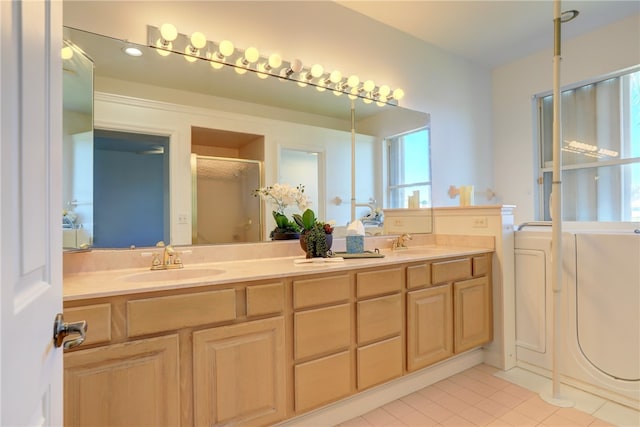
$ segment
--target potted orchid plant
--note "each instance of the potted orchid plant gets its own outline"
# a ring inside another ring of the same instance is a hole
[[[270,237],[274,240],[298,239],[300,236],[300,228],[298,224],[287,217],[285,210],[288,206],[295,205],[302,211],[309,207],[310,201],[304,193],[304,186],[300,185],[293,187],[288,184],[281,184],[277,183],[270,186],[264,187],[254,190],[254,196],[258,197],[270,203],[273,207],[272,214],[276,224],[275,229],[271,231]]]

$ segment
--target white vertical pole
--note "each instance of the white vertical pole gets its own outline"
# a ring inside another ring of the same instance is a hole
[[[552,398],[560,398],[558,364],[561,341],[561,323],[560,313],[562,289],[562,191],[561,183],[562,177],[561,165],[562,161],[561,140],[561,103],[560,80],[561,44],[561,0],[554,0],[554,47],[553,70],[553,155],[552,178],[552,232],[553,302],[553,345]]]
[[[354,222],[356,214],[355,212],[356,208],[356,163],[355,158],[356,154],[355,133],[355,101],[351,99],[351,167],[351,222]]]
[[[562,178],[561,123],[560,63],[561,59],[561,0],[554,0],[554,46],[553,69],[553,156],[552,179],[552,277],[553,303],[553,325],[552,362],[552,393],[550,398],[542,396],[545,400],[558,406],[569,407],[574,403],[562,399],[560,391],[559,368],[559,358],[562,334],[561,302],[562,292],[562,200],[561,182]]]

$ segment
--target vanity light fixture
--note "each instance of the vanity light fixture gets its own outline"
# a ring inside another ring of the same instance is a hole
[[[259,58],[259,51],[254,47],[249,47],[244,51],[244,55],[238,58],[236,62],[237,68],[236,66],[235,71],[239,74],[244,74],[250,68],[251,64],[256,62]]]
[[[154,43],[155,47],[159,49],[158,53],[163,56],[168,56],[173,49],[173,42],[178,38],[178,33],[176,27],[171,24],[166,23],[160,27],[159,32],[160,37],[156,39]]]
[[[185,59],[190,62],[195,62],[200,55],[200,49],[202,49],[207,45],[207,41],[206,37],[203,33],[199,32],[194,32],[190,38],[190,42],[185,48]]]
[[[283,68],[280,73],[281,78],[289,78],[295,73],[299,73],[301,70],[302,72],[303,64],[299,59],[294,59],[289,65],[287,68]]]
[[[261,57],[259,51],[254,47],[250,47],[243,51],[235,49],[234,45],[226,39],[218,43],[207,40],[203,33],[197,32],[193,33],[190,37],[179,33],[173,24],[164,24],[160,27],[147,26],[148,45],[164,56],[174,53],[184,56],[186,60],[192,62],[201,59],[208,61],[213,69],[222,69],[225,65],[232,67],[239,74],[244,74],[249,71],[256,73],[256,76],[262,79],[273,76],[283,80],[291,80],[301,86],[313,86],[319,91],[331,90],[337,97],[345,93],[351,99],[361,98],[368,103],[374,102],[378,105],[398,105],[398,101],[405,95],[402,89],[392,91],[388,85],[377,86],[373,80],[361,80],[356,74],[344,79],[342,73],[336,70],[329,73],[319,64],[315,64],[307,70],[303,70],[303,63],[298,59],[294,59],[288,62],[283,60],[279,54],[273,54],[268,57]]]
[[[208,59],[210,59],[212,68],[217,69],[221,69],[225,65],[224,62],[226,58],[232,56],[235,50],[233,43],[227,40],[222,40],[218,46],[218,50],[212,54],[207,55]]]
[[[280,55],[276,53],[272,53],[269,57],[267,61],[262,63],[259,63],[257,67],[257,76],[262,79],[269,77],[271,71],[280,68],[282,64],[282,59]]]

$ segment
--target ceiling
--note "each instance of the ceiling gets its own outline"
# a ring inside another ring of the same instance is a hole
[[[517,0],[487,1],[481,0],[463,1],[451,0],[445,1],[423,0],[419,1],[337,1],[341,5],[431,44],[491,68],[513,61],[540,50],[553,47],[553,24],[554,2],[550,0]],[[640,13],[640,0],[564,0],[562,4],[561,11],[577,10],[581,13],[576,19],[562,26],[562,36],[565,41],[603,26]]]

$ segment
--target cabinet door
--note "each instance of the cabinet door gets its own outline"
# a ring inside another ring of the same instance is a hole
[[[64,355],[64,410],[65,426],[178,426],[180,422],[179,358],[177,334],[164,337],[147,339],[86,350],[70,352]]]
[[[453,355],[453,321],[451,285],[445,285],[407,293],[407,369],[411,371],[424,367]]]
[[[193,334],[194,375],[194,400],[195,422],[197,426],[226,424],[241,425],[268,425],[285,418],[285,373],[284,320],[280,317],[234,325],[198,331]]]
[[[490,283],[487,277],[479,278],[454,283],[455,342],[454,350],[457,353],[476,347],[491,341],[492,337],[492,300]]]

